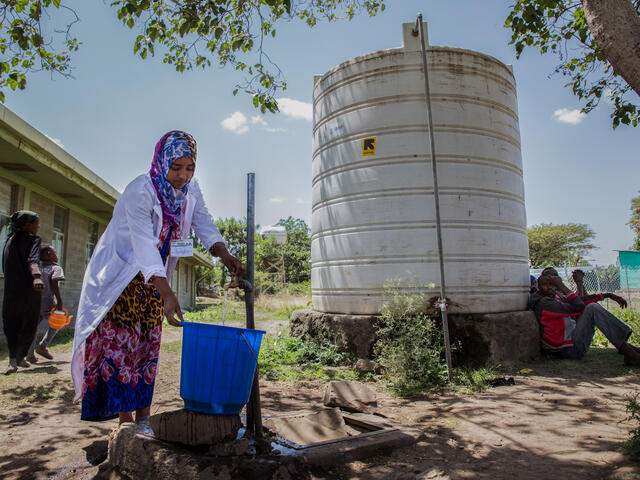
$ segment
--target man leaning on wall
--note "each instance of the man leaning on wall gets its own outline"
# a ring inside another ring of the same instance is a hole
[[[538,279],[538,291],[531,296],[530,308],[535,312],[541,328],[541,338],[542,348],[560,358],[580,360],[586,355],[597,327],[624,357],[625,365],[640,366],[640,354],[638,349],[627,341],[632,332],[631,328],[596,302],[609,298],[619,303],[622,308],[626,308],[626,300],[612,293],[603,293],[588,295],[579,295],[584,292],[582,281],[584,274],[580,272],[573,275],[577,285],[577,291],[573,292],[566,286],[555,269],[545,269]]]

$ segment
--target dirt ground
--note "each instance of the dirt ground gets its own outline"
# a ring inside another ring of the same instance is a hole
[[[625,396],[638,388],[640,371],[622,367],[622,359],[613,349],[599,349],[589,353],[584,362],[562,362],[545,359],[505,369],[505,374],[514,376],[516,385],[491,388],[473,395],[451,392],[432,394],[412,399],[397,399],[378,385],[379,411],[391,419],[421,428],[426,438],[414,447],[396,451],[389,455],[352,463],[313,474],[319,479],[465,479],[469,478],[518,479],[578,478],[583,479],[640,479],[640,468],[618,451],[631,426],[625,422]],[[106,453],[107,435],[117,422],[91,423],[79,421],[80,407],[71,403],[73,395],[69,370],[70,352],[56,351],[55,361],[40,361],[37,366],[0,379],[0,477],[4,479],[92,479]],[[304,382],[293,385],[261,381],[262,407],[265,414],[320,406],[324,386],[318,382]],[[179,330],[166,330],[152,413],[182,407],[179,391],[179,354],[171,351],[180,339]],[[517,373],[524,368],[532,369],[528,374]]]

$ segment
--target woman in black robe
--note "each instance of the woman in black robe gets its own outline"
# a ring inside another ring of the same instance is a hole
[[[4,332],[7,339],[10,360],[5,374],[16,372],[18,366],[26,368],[31,365],[24,359],[36,334],[40,311],[41,293],[44,287],[39,266],[40,247],[41,239],[37,235],[39,228],[39,216],[34,212],[22,210],[11,215],[9,235],[3,253],[4,289],[2,312]]]

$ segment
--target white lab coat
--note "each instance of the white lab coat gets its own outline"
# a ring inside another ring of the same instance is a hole
[[[159,251],[159,236],[162,225],[162,208],[149,174],[143,174],[134,179],[126,188],[115,205],[112,219],[97,244],[85,273],[76,318],[71,370],[77,401],[82,397],[85,348],[85,341],[96,328],[125,288],[138,272],[142,272],[146,282],[152,276],[171,278],[178,258],[170,256],[165,269]],[[181,238],[187,238],[192,227],[207,251],[215,243],[224,241],[205,204],[197,181],[192,179],[186,196],[180,234]]]

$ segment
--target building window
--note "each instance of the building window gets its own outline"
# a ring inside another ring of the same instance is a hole
[[[88,238],[85,251],[85,267],[87,266],[94,251],[97,242],[98,236],[98,222],[89,221],[88,230]]]
[[[52,246],[56,249],[60,265],[64,266],[64,252],[67,215],[67,210],[59,205],[55,205],[54,216],[52,239]]]

